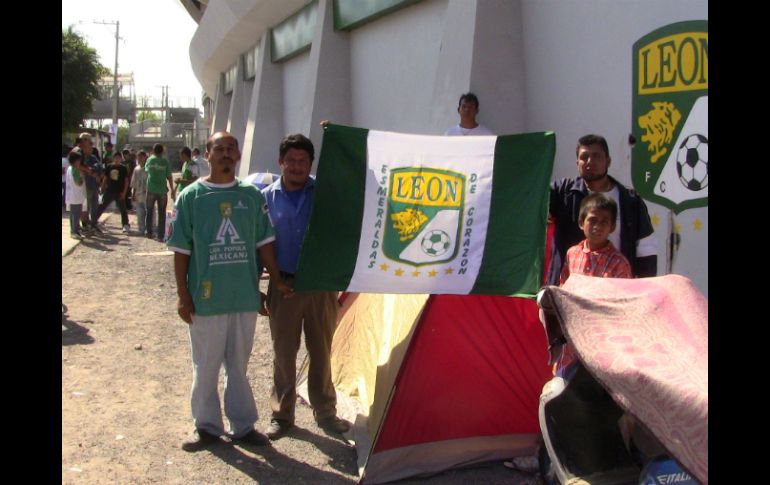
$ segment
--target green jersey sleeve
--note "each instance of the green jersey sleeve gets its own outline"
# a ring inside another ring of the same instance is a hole
[[[171,225],[171,234],[167,243],[169,250],[189,255],[191,254],[193,247],[193,229],[190,211],[190,203],[191,197],[189,191],[182,194],[178,197],[174,207],[175,214],[175,218]]]

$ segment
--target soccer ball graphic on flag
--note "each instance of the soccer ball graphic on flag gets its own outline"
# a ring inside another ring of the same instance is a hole
[[[676,163],[677,173],[682,184],[688,189],[694,191],[698,191],[704,189],[708,184],[708,139],[700,134],[691,134],[680,145],[676,158]]]
[[[421,248],[427,255],[435,257],[441,256],[447,252],[451,244],[450,238],[448,234],[441,230],[435,229],[428,232],[423,238],[421,242]]]

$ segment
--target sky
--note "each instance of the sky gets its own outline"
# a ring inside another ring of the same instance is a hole
[[[134,76],[134,92],[137,98],[144,96],[161,99],[163,86],[168,86],[168,94],[172,105],[185,107],[196,106],[202,109],[201,101],[202,89],[192,70],[189,54],[189,44],[198,25],[178,0],[62,0],[62,29],[72,25],[91,47],[95,48],[102,64],[108,68],[110,73],[114,72],[115,50],[115,22],[119,20],[118,72],[122,74],[132,72]],[[113,25],[94,24],[94,22],[112,22]],[[124,90],[123,95],[129,94]]]

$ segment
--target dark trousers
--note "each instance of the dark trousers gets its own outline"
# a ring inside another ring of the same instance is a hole
[[[158,239],[164,239],[165,235],[166,207],[167,206],[168,194],[158,194],[148,192],[146,204],[147,208],[145,223],[147,236],[152,236],[152,220],[154,211],[154,207],[156,203],[158,208],[157,229],[157,235]]]
[[[87,187],[87,202],[88,208],[89,224],[93,227],[97,227],[98,217],[98,209],[99,205],[98,198],[98,189],[90,190]]]
[[[269,321],[274,351],[274,363],[273,386],[270,400],[273,418],[280,419],[294,424],[296,396],[296,359],[301,341],[301,336],[303,329],[305,334],[305,344],[309,355],[308,388],[309,399],[316,421],[336,415],[336,392],[332,382],[330,358],[332,340],[336,326],[338,302],[336,292],[298,292],[290,299],[284,299],[271,280],[269,285],[267,298],[270,315]]]
[[[114,201],[115,201],[117,205],[121,215],[121,225],[125,226],[129,225],[128,217],[125,200],[120,198],[120,194],[117,193],[105,192],[102,199],[102,204],[98,207],[96,216],[95,220],[98,220],[108,205]]]

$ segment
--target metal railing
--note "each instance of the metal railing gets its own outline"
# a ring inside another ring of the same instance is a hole
[[[149,142],[157,140],[163,140],[176,139],[184,145],[191,147],[204,147],[208,136],[208,127],[199,125],[196,130],[194,123],[165,123],[161,121],[146,120],[138,123],[134,123],[129,126],[129,139],[135,139],[140,138]]]

